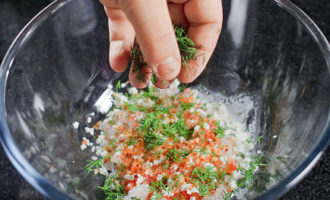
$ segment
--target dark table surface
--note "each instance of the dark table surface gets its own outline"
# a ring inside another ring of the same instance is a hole
[[[48,4],[52,0],[0,0],[0,62],[11,42],[21,29],[34,15]],[[330,199],[330,149],[329,147],[316,166],[303,180],[280,199],[319,199]],[[5,154],[4,150],[0,146],[0,200],[5,199],[45,199],[37,191],[28,184],[14,168]],[[295,3],[313,19],[323,32],[328,39],[330,38],[330,0],[291,0]]]

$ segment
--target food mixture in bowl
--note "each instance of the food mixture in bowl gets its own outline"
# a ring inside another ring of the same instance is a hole
[[[207,199],[228,199],[235,195],[240,195],[248,190],[253,182],[253,175],[260,164],[260,157],[254,155],[254,131],[240,115],[250,111],[248,110],[236,113],[223,102],[216,101],[212,96],[202,93],[195,89],[178,87],[180,82],[176,81],[167,89],[159,89],[151,85],[147,91],[139,91],[133,87],[127,88],[126,84],[117,84],[117,92],[112,92],[112,100],[114,104],[104,120],[100,121],[91,128],[86,127],[85,131],[95,137],[94,145],[87,136],[82,139],[81,150],[91,149],[95,154],[87,166],[88,171],[95,174],[101,174],[105,176],[105,182],[101,188],[104,192],[107,199],[122,199],[126,200],[133,199],[186,199],[190,200]],[[121,86],[126,88],[128,93],[119,93],[118,90]]]

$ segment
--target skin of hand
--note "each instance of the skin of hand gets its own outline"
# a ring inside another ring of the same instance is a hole
[[[222,16],[222,5],[221,0],[118,0],[99,0],[104,6],[108,18],[110,46],[109,55],[110,66],[117,72],[123,72],[126,68],[129,62],[135,38],[139,45],[145,60],[150,67],[143,67],[142,70],[150,81],[152,73],[157,76],[156,86],[160,88],[167,88],[173,79],[177,78],[184,83],[189,83],[196,79],[203,71],[211,55],[214,50],[221,31],[223,17]],[[180,54],[173,28],[172,23],[178,24],[185,27],[189,38],[193,40],[198,50],[197,58],[188,62],[188,68],[182,65]],[[138,88],[144,88],[148,82],[143,82],[136,80],[137,73],[131,68],[129,79],[132,85]]]

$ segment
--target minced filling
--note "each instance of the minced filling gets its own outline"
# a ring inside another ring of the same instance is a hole
[[[190,200],[209,199],[224,199],[232,197],[235,191],[246,185],[248,170],[252,176],[257,167],[250,168],[253,160],[251,152],[253,145],[246,141],[250,136],[246,130],[245,125],[229,115],[225,105],[219,102],[212,102],[204,95],[200,94],[197,90],[188,88],[184,89],[178,87],[177,80],[170,88],[161,90],[149,85],[148,91],[139,91],[134,88],[128,88],[126,94],[117,92],[112,93],[114,105],[107,115],[106,119],[94,125],[94,129],[98,129],[100,133],[97,137],[95,151],[100,160],[93,156],[93,161],[87,166],[88,170],[92,171],[96,174],[100,173],[106,176],[105,185],[101,187],[108,199],[186,199]],[[91,145],[88,139],[83,138],[81,148],[84,149]],[[85,131],[94,135],[94,131],[89,129]]]

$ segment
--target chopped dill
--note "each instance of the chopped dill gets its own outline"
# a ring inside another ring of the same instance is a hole
[[[259,136],[257,139],[257,143],[260,143],[262,139],[264,136],[262,135],[263,136]]]
[[[182,103],[181,102],[180,107],[183,111],[188,110],[195,107],[195,103]]]
[[[150,189],[155,192],[161,192],[161,191],[166,189],[167,187],[167,179],[166,177],[162,177],[161,179],[152,183],[151,184]]]
[[[223,191],[224,193],[224,200],[228,200],[232,197],[234,193],[233,192],[229,192]]]
[[[244,142],[248,144],[251,144],[252,142],[252,138],[247,138]]]
[[[189,39],[184,27],[174,24],[174,30],[181,55],[181,57],[183,65],[187,67],[188,66],[187,62],[190,60],[196,59],[196,58],[198,51],[196,47],[195,48],[195,44],[190,38]]]
[[[177,131],[177,133],[180,137],[181,136],[185,138],[185,140],[189,140],[191,137],[193,133],[193,130],[188,129],[185,125],[185,123],[183,119],[178,119],[176,123],[175,122],[175,127]]]
[[[98,188],[102,190],[106,196],[106,200],[120,200],[127,194],[125,194],[123,186],[120,184],[116,175],[107,175],[103,186]]]
[[[104,159],[102,158],[100,159],[95,161],[91,160],[88,160],[88,163],[85,167],[87,171],[87,175],[88,175],[92,172],[93,172],[94,169],[100,168],[102,167],[102,163]]]
[[[281,156],[277,156],[276,159],[282,161],[280,162],[286,163],[287,161],[285,160],[287,159]]]
[[[245,155],[241,152],[239,152],[239,156],[244,159],[245,157]]]
[[[217,179],[218,177],[218,172],[211,166],[206,166],[208,167],[196,168],[192,171],[191,178],[198,184],[199,188],[199,192],[201,196],[211,195],[210,194],[210,190],[215,189],[218,187]]]
[[[127,142],[127,145],[130,146],[137,144],[138,140],[136,138],[130,137]]]
[[[150,189],[150,190],[154,192],[153,195],[152,199],[154,200],[158,200],[162,199],[163,195],[162,192],[163,190],[167,190],[167,179],[166,177],[162,177],[161,179],[156,181],[152,183],[151,182]]]
[[[42,141],[40,141],[41,148],[44,149],[45,147],[45,143]]]
[[[120,163],[119,170],[122,172],[124,172],[126,167],[123,163]]]
[[[212,132],[216,133],[216,138],[220,138],[224,136],[225,132],[226,129],[223,127],[222,128],[218,122],[215,122],[215,126],[216,124],[217,128],[212,130],[214,131]]]
[[[168,169],[169,165],[168,163],[164,165],[163,166],[164,169]]]
[[[139,45],[136,43],[135,43],[132,50],[133,68],[133,73],[137,73],[136,80],[145,83],[147,83],[148,79],[147,75],[149,75],[142,72],[142,67],[149,67],[147,63],[144,60],[144,58],[140,49]]]
[[[157,146],[162,145],[165,141],[165,140],[161,135],[157,133],[152,132],[150,133],[144,134],[144,142],[146,145],[146,149],[151,150],[155,148]]]
[[[243,171],[242,172],[242,176],[243,174],[244,178],[240,179],[237,181],[237,185],[241,188],[246,187],[249,189],[253,186],[254,182],[254,173],[257,169],[257,167],[266,165],[262,163],[261,162],[261,156],[254,156],[253,158],[254,160],[249,162],[249,168],[247,170]]]
[[[154,85],[157,80],[157,77],[153,74],[151,78],[152,85],[153,83]]]
[[[198,147],[194,149],[194,152],[200,153],[204,155],[208,154],[208,150],[204,147],[202,148]]]
[[[187,85],[182,83],[182,85],[181,83],[179,87],[180,91],[184,91],[187,87]]]
[[[189,150],[184,149],[182,150],[178,150],[174,148],[172,149],[171,149],[167,152],[166,157],[170,160],[174,162],[179,162],[183,157],[183,159],[187,157],[189,154],[190,153]]]
[[[118,93],[118,92],[121,87],[121,83],[120,79],[117,83],[115,88],[117,93]]]

